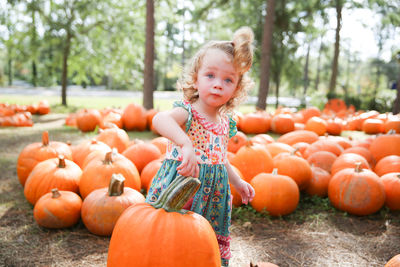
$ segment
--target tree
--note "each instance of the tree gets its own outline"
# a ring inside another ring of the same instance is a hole
[[[144,108],[149,109],[153,109],[153,102],[154,80],[154,26],[155,22],[154,17],[154,0],[146,0],[146,41],[145,46],[144,73],[144,79],[143,100],[143,104]]]
[[[336,18],[336,26],[335,37],[334,54],[332,64],[331,76],[329,86],[329,92],[330,94],[334,93],[336,85],[336,81],[338,74],[338,65],[340,49],[340,32],[342,24],[342,17],[343,1],[345,0],[335,0]]]
[[[269,90],[270,70],[271,54],[271,50],[273,30],[275,9],[275,0],[267,0],[265,21],[263,29],[263,34],[261,48],[261,59],[260,80],[260,84],[258,94],[258,98],[256,106],[258,109],[265,110],[266,108],[266,102]]]

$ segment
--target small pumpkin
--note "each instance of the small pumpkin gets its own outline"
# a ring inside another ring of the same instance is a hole
[[[127,148],[122,154],[123,155],[131,161],[136,167],[139,172],[140,173],[147,164],[152,161],[161,157],[161,153],[157,146],[154,145],[150,143],[137,143]]]
[[[200,180],[193,178],[178,176],[161,194],[156,203],[141,203],[130,206],[119,218],[113,230],[108,251],[107,267],[128,267],[132,266],[139,267],[155,266],[172,267],[201,267],[205,266],[214,267],[221,267],[220,254],[217,239],[214,230],[206,219],[200,215],[190,211],[181,210],[185,203],[193,196],[200,186]]]
[[[109,146],[103,142],[99,141],[95,138],[92,138],[94,139],[84,141],[81,143],[77,145],[72,148],[73,161],[77,164],[82,168],[83,168],[83,164],[86,158],[91,152],[99,150],[104,152],[109,151],[111,150]]]
[[[380,178],[384,186],[386,197],[385,204],[389,209],[394,211],[396,210],[400,210],[400,172],[396,172],[392,173],[389,173],[384,175]]]
[[[388,173],[399,172],[400,172],[400,156],[395,155],[391,155],[385,157],[380,160],[379,160],[374,169],[375,173],[379,176],[381,176]]]
[[[369,149],[372,154],[377,162],[385,156],[394,155],[400,156],[400,134],[392,133],[394,132],[389,132],[389,133],[381,135],[375,138],[371,143],[369,147]]]
[[[330,173],[323,169],[315,166],[311,166],[312,173],[312,177],[309,183],[309,184],[305,190],[306,193],[312,196],[315,195],[322,197],[323,197],[327,196],[328,190],[329,180],[330,182],[331,177]]]
[[[326,151],[317,151],[309,156],[306,160],[310,163],[308,164],[313,164],[314,166],[319,167],[330,173],[331,173],[331,169],[333,164],[338,157],[334,154],[332,152]]]
[[[253,208],[259,212],[266,210],[271,216],[280,216],[292,213],[296,208],[299,202],[300,194],[299,189],[295,181],[291,178],[285,175],[279,175],[277,169],[274,169],[272,173],[261,173],[257,175],[250,181],[255,191],[255,196],[250,203]]]
[[[163,158],[158,158],[148,163],[143,169],[140,175],[141,183],[141,187],[147,192],[150,187],[151,183],[154,177],[155,176],[162,165],[163,161]]]
[[[72,152],[70,147],[66,144],[62,142],[53,141],[49,142],[49,134],[47,130],[42,133],[42,143],[38,142],[30,144],[24,148],[21,152],[18,157],[17,166],[17,172],[19,181],[23,187],[27,179],[32,170],[38,163],[48,159],[57,157],[57,155],[64,155],[65,159],[72,160]]]
[[[331,174],[333,175],[335,174],[341,170],[347,168],[354,168],[358,162],[359,163],[360,163],[362,168],[365,169],[370,169],[370,167],[366,159],[360,155],[359,154],[351,153],[347,153],[340,155],[333,163],[331,169]]]
[[[393,257],[386,263],[384,267],[399,267],[400,265],[400,254],[398,254]]]
[[[77,113],[76,119],[77,127],[83,132],[89,132],[93,131],[102,124],[102,117],[99,111],[95,109],[83,109]]]
[[[303,142],[311,144],[317,141],[318,140],[318,136],[315,132],[306,130],[298,130],[296,131],[290,132],[285,134],[281,136],[277,139],[277,142],[286,143],[284,144],[292,145],[299,142]]]
[[[120,174],[113,174],[108,188],[97,189],[91,192],[83,201],[81,213],[82,220],[86,227],[91,233],[102,236],[110,236],[118,219],[124,210],[136,203],[144,203],[145,199],[143,195],[134,189],[128,187],[124,187],[125,178]]]
[[[82,172],[79,166],[72,161],[65,159],[63,155],[59,155],[58,158],[54,158],[43,161],[36,165],[27,179],[24,190],[24,195],[29,202],[34,205],[41,196],[51,191],[52,188],[57,188],[60,190],[70,191],[78,193],[79,189],[79,183],[81,178]]]
[[[240,131],[238,131],[235,136],[231,137],[228,142],[228,148],[227,148],[229,152],[236,153],[241,147],[245,145],[247,141],[247,137],[246,134]]]
[[[114,124],[108,124],[110,128],[106,128],[106,129],[100,131],[100,132],[96,137],[97,140],[102,142],[106,144],[111,148],[116,148],[120,154],[121,153],[128,147],[128,145],[130,140],[128,135],[125,130],[119,128]]]
[[[60,191],[56,188],[52,188],[51,192],[47,193],[40,198],[36,203],[34,207],[33,213],[35,221],[41,226],[43,227],[56,229],[69,227],[73,226],[79,221],[80,217],[82,202],[81,198],[75,193],[70,191]]]

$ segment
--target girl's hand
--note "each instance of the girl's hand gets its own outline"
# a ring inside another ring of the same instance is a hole
[[[199,166],[198,166],[196,157],[194,149],[191,143],[190,144],[184,145],[181,150],[182,152],[182,162],[177,168],[178,173],[183,176],[191,176],[197,178],[199,175]]]
[[[238,184],[239,185],[235,186],[236,191],[240,194],[242,201],[243,204],[247,204],[252,201],[255,195],[255,193],[254,189],[250,184],[245,181],[241,179]]]

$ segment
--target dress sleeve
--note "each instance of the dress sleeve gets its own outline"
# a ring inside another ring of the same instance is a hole
[[[230,115],[229,118],[229,138],[230,138],[236,135],[237,131],[236,122]]]
[[[185,109],[188,113],[188,118],[185,126],[186,130],[186,132],[188,131],[191,125],[192,119],[192,107],[190,103],[185,101],[176,101],[173,103],[173,107],[181,107]]]

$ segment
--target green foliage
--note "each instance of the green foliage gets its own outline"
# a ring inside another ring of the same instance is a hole
[[[258,218],[267,218],[269,221],[271,218],[271,216],[269,216],[267,211],[263,212],[258,212],[253,208],[249,205],[241,205],[243,206],[233,208],[231,216],[233,221],[245,222],[249,221],[253,221]]]

